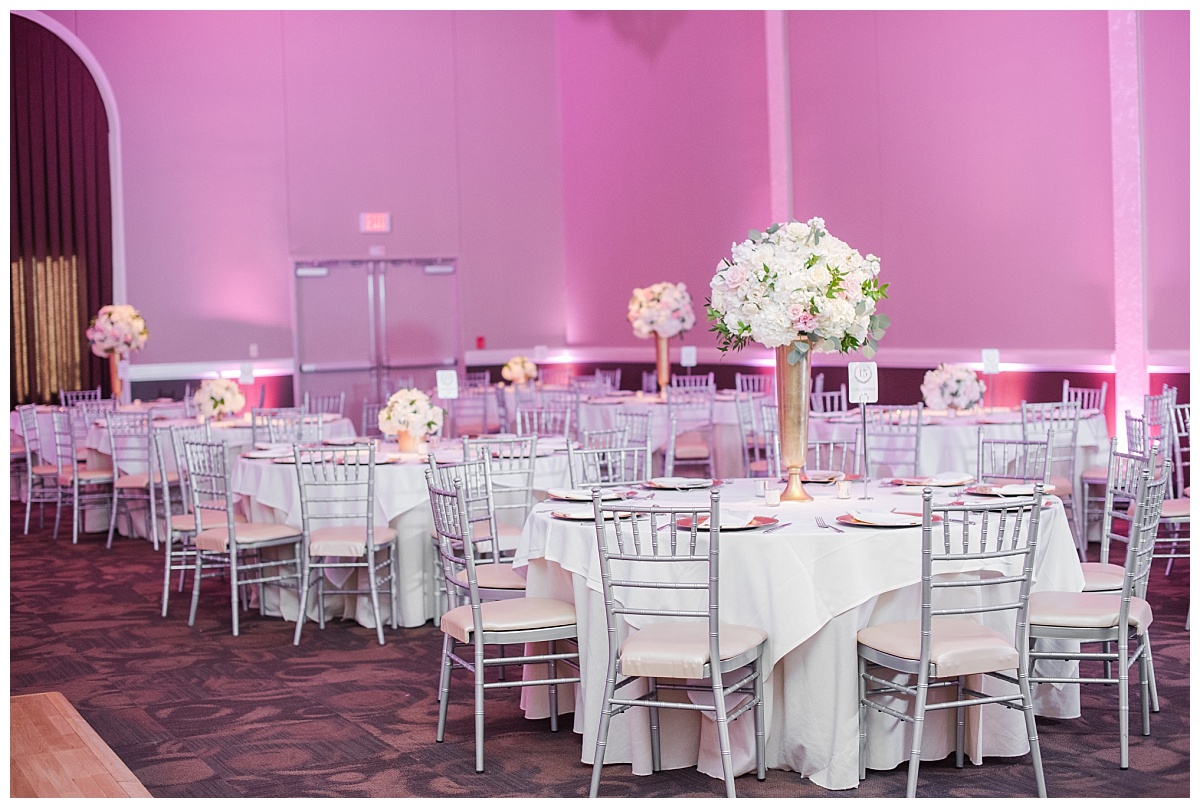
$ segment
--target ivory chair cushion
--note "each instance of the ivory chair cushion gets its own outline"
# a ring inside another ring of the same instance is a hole
[[[505,600],[484,602],[480,605],[483,630],[487,632],[498,631],[517,631],[573,625],[577,621],[574,606],[563,601],[547,598],[516,598]],[[474,629],[471,606],[467,604],[450,610],[442,616],[440,627],[442,631],[460,642],[471,642],[471,635]]]
[[[1178,519],[1190,517],[1190,498],[1178,498],[1164,501],[1161,517],[1165,519]]]
[[[309,556],[361,556],[365,553],[367,535],[365,525],[331,526],[318,528],[312,531],[309,544]],[[387,527],[374,527],[372,539],[375,547],[386,545],[395,540],[397,534],[394,529]]]
[[[79,469],[79,477],[81,484],[88,485],[103,483],[110,483],[113,479],[113,474],[111,469]],[[73,472],[67,471],[58,476],[58,484],[63,487],[71,486],[73,481]]]
[[[1031,594],[1029,600],[1029,616],[1031,626],[1051,626],[1069,628],[1108,628],[1117,626],[1122,599],[1112,593],[1094,592],[1040,592]],[[1144,633],[1153,620],[1152,611],[1148,603],[1141,598],[1131,597],[1129,611],[1129,621],[1139,635]]]
[[[1123,567],[1115,564],[1094,562],[1083,562],[1081,566],[1085,580],[1083,592],[1118,592],[1122,589],[1125,571]]]
[[[150,474],[146,473],[138,473],[119,476],[115,482],[115,486],[120,489],[131,489],[144,488],[148,487]],[[179,476],[177,472],[167,472],[167,481],[171,484],[177,484],[179,480]],[[162,485],[162,477],[161,472],[155,474],[155,485]]]
[[[692,431],[681,433],[677,436],[675,446],[675,457],[679,459],[701,459],[709,457],[709,447],[705,436],[700,433]]]
[[[527,580],[514,572],[511,563],[477,563],[476,567],[477,583],[480,588],[491,589],[525,590]],[[464,568],[455,575],[456,580],[466,584],[468,580],[467,570]]]
[[[301,530],[285,524],[246,522],[235,527],[237,541],[241,544],[249,544],[300,536]],[[226,552],[229,548],[228,526],[222,526],[203,530],[195,537],[195,543],[198,549],[211,552]]]
[[[40,465],[35,465],[32,470],[32,474],[36,476],[56,476],[58,473],[58,468],[56,465],[48,464],[44,464]]]
[[[170,521],[171,529],[176,532],[194,532],[196,525],[195,513],[189,514],[178,514],[172,515]],[[200,512],[202,528],[216,527],[227,524],[225,514],[214,511],[206,510]],[[234,522],[239,524],[248,521],[241,514],[235,513]]]
[[[944,677],[1016,669],[1019,663],[1019,655],[1011,639],[971,619],[963,618],[940,617],[932,619],[932,640],[930,656],[933,676]],[[858,631],[858,643],[895,657],[914,660],[920,659],[921,626],[919,619],[880,624]]]
[[[703,669],[709,661],[709,638],[707,621],[686,623],[666,622],[650,625],[631,634],[622,645],[620,662],[622,675],[668,678],[699,678],[704,676]],[[731,659],[757,647],[767,639],[767,633],[759,628],[723,623],[719,630],[719,653],[722,659]]]
[[[1058,496],[1062,497],[1071,495],[1073,491],[1073,483],[1071,479],[1064,476],[1052,475],[1050,478],[1050,485],[1053,486],[1053,493]],[[1107,473],[1102,481],[1106,483],[1107,477]]]
[[[1108,471],[1107,467],[1101,466],[1087,469],[1081,473],[1081,480],[1086,483],[1103,485],[1107,483],[1107,477]]]

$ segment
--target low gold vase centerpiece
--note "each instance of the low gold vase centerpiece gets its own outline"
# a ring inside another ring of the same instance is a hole
[[[695,326],[695,318],[690,296],[684,283],[661,282],[645,288],[635,288],[630,299],[627,316],[635,335],[640,338],[655,337],[656,349],[656,375],[659,390],[664,392],[670,382],[669,338],[681,335]]]
[[[860,349],[867,359],[873,356],[890,321],[887,316],[876,312],[876,302],[886,297],[887,284],[878,283],[880,260],[869,253],[866,257],[826,232],[823,219],[813,218],[803,223],[796,221],[774,224],[763,233],[751,230],[746,241],[733,246],[731,258],[723,260],[713,278],[707,311],[721,351],[742,349],[752,341],[775,350],[781,463],[787,468],[788,483],[780,499],[799,503],[813,499],[803,488],[802,479],[807,453],[811,358],[812,351],[845,353]]]
[[[428,435],[439,431],[443,425],[444,413],[441,407],[435,406],[424,392],[413,388],[404,388],[391,395],[385,405],[378,414],[378,425],[383,435],[394,436],[398,444],[398,450],[402,452],[421,452],[423,439]]]

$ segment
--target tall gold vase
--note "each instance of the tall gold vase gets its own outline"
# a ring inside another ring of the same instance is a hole
[[[811,501],[812,497],[804,489],[801,478],[806,461],[808,438],[808,423],[810,402],[811,344],[810,350],[805,352],[801,361],[794,365],[788,363],[787,358],[792,346],[784,346],[776,349],[776,381],[779,421],[779,433],[781,448],[781,460],[788,476],[787,486],[781,494],[780,500],[798,502]],[[807,338],[801,336],[800,341],[808,342]]]
[[[669,347],[668,338],[655,333],[656,349],[656,366],[658,387],[660,392],[665,392],[670,383],[670,370]]]
[[[119,376],[119,356],[114,352],[108,355],[109,361],[110,379],[113,399],[119,400],[122,393],[122,381]]]

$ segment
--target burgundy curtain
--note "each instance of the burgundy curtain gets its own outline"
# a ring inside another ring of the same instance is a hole
[[[107,361],[91,354],[84,332],[100,306],[112,302],[112,230],[107,118],[104,103],[88,69],[67,44],[35,22],[10,13],[11,243],[11,404],[55,401],[59,391],[103,387],[108,395]]]

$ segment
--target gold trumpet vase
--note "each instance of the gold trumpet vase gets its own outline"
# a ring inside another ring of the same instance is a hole
[[[668,338],[655,333],[656,349],[656,366],[658,387],[660,392],[665,392],[670,383],[670,370],[669,347]]]
[[[108,354],[112,397],[115,400],[119,400],[122,393],[122,381],[119,376],[119,356],[114,352]]]
[[[779,498],[784,501],[799,502],[810,501],[814,498],[803,489],[802,475],[806,461],[808,439],[809,399],[811,368],[811,344],[805,336],[798,340],[809,344],[809,348],[798,363],[790,365],[786,358],[792,349],[790,345],[776,348],[776,382],[778,406],[781,460],[788,476],[787,486]]]

